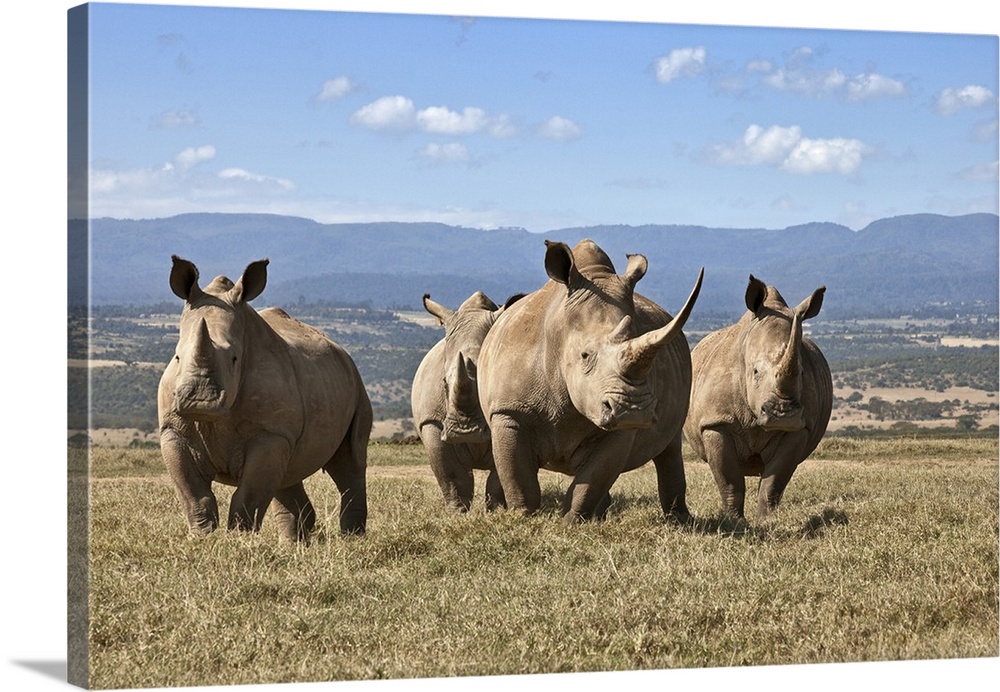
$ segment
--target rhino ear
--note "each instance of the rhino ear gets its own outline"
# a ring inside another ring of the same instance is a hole
[[[581,276],[575,265],[575,261],[572,251],[565,243],[546,240],[545,268],[548,275],[552,280],[565,285],[570,291],[578,285]]]
[[[262,259],[254,262],[247,266],[242,276],[231,291],[234,302],[249,302],[260,295],[264,290],[267,280],[267,266],[270,259]]]
[[[169,284],[173,293],[183,300],[188,301],[192,295],[200,291],[197,283],[199,275],[197,268],[193,263],[176,255],[172,255],[172,267],[169,280]]]
[[[752,275],[749,276],[749,282],[746,290],[745,299],[746,306],[752,313],[756,314],[762,306],[766,297],[767,291],[766,284]]]
[[[627,254],[628,263],[625,272],[622,277],[626,284],[633,290],[638,282],[646,273],[648,266],[648,262],[645,256],[640,254]]]
[[[445,322],[454,312],[454,311],[430,299],[430,294],[424,294],[422,300],[424,306],[427,311],[438,319],[439,323],[443,326]]]
[[[821,309],[826,288],[825,284],[814,291],[813,294],[804,300],[796,307],[794,311],[799,317],[803,321],[817,315]]]

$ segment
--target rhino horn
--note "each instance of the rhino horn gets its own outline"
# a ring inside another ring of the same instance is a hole
[[[456,354],[454,389],[455,403],[463,406],[475,401],[477,397],[477,387],[475,382],[476,370],[476,365],[461,352]]]
[[[632,321],[630,316],[625,315],[608,338],[611,343],[623,343],[629,340],[631,333],[631,325]]]
[[[701,268],[695,284],[688,298],[680,312],[665,326],[629,340],[624,343],[621,357],[624,371],[630,379],[641,379],[648,375],[655,357],[661,347],[667,344],[680,334],[688,318],[700,292],[705,268]]]
[[[192,362],[196,367],[209,368],[214,368],[214,352],[213,345],[206,320],[201,316],[195,329],[192,347]]]
[[[793,315],[789,337],[788,341],[780,358],[777,370],[779,377],[779,381],[791,380],[797,376],[799,364],[799,346],[801,339],[801,324],[799,315],[796,311]]]
[[[432,315],[436,317],[441,325],[444,325],[446,321],[454,312],[454,311],[430,299],[430,294],[424,294],[422,299],[425,309]]]

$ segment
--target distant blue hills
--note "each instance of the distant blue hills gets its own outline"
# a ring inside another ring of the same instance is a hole
[[[797,303],[819,285],[827,285],[824,313],[840,317],[908,314],[928,309],[997,312],[1000,225],[996,214],[949,216],[917,214],[882,219],[857,232],[834,223],[812,223],[780,229],[731,229],[673,225],[601,226],[559,229],[540,234],[518,229],[482,230],[431,223],[373,223],[323,224],[303,218],[262,214],[185,214],[167,218],[142,220],[96,219],[90,223],[90,299],[93,304],[146,304],[178,300],[169,292],[168,277],[173,253],[191,260],[200,268],[203,285],[220,273],[236,280],[249,261],[270,257],[268,288],[256,302],[257,307],[321,301],[420,310],[422,294],[429,293],[438,301],[455,307],[475,290],[482,290],[499,303],[512,294],[533,291],[547,280],[543,266],[544,238],[574,244],[582,238],[593,238],[623,271],[628,253],[645,254],[650,268],[637,289],[674,313],[683,303],[700,267],[705,266],[704,286],[696,310],[706,314],[740,314],[749,273],[777,286],[789,303]],[[87,244],[86,222],[69,221],[70,286],[84,285],[86,266],[77,261]],[[85,301],[71,289],[70,305]]]

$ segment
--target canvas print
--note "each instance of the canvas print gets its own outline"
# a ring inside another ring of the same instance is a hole
[[[998,657],[998,36],[340,11],[91,3],[69,10],[68,679],[76,686],[101,689],[432,679],[727,668]]]

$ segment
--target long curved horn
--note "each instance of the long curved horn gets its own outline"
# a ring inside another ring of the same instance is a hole
[[[631,339],[624,343],[621,355],[623,368],[630,378],[640,379],[648,375],[654,359],[660,348],[674,339],[682,330],[693,308],[701,289],[704,271],[702,267],[692,290],[681,311],[665,326]]]

